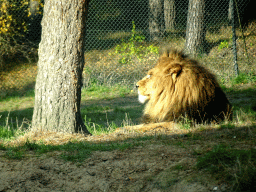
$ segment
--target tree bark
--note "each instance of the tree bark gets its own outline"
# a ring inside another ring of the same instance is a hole
[[[165,25],[165,29],[169,31],[174,30],[175,28],[175,19],[176,15],[175,6],[175,0],[164,0],[164,13]]]
[[[205,37],[206,31],[204,19],[205,15],[205,1],[203,0],[189,0],[188,15],[187,19],[186,38],[185,50],[187,54],[189,54],[193,56],[197,56],[199,54],[204,52],[205,50]]]
[[[42,35],[38,53],[39,55],[38,68],[38,72],[35,89],[35,102],[32,123],[32,129],[39,129],[70,133],[81,132],[85,134],[89,134],[83,122],[80,112],[82,77],[82,73],[84,65],[84,54],[86,26],[86,22],[89,0],[61,0],[55,1],[49,0],[45,0],[44,9],[44,15],[42,21]]]
[[[163,1],[161,0],[149,0],[149,32],[150,40],[157,41],[163,36],[164,26],[164,22],[163,5]]]

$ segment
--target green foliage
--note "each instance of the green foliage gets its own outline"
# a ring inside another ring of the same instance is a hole
[[[5,127],[1,126],[0,127],[0,138],[8,139],[14,137],[15,132],[14,131],[13,129],[9,129]]]
[[[131,62],[132,58],[135,57],[139,59],[140,60],[145,56],[150,53],[153,53],[158,54],[159,48],[153,45],[147,46],[144,45],[145,41],[145,36],[141,34],[140,34],[136,31],[136,27],[134,21],[132,23],[131,37],[126,43],[123,38],[121,45],[117,45],[115,48],[115,50],[114,54],[118,55],[119,54],[122,56],[120,60],[119,61],[120,63],[125,64]]]
[[[27,31],[28,23],[26,23],[26,22],[31,14],[29,6],[30,0],[0,0],[0,36],[4,35],[10,37],[17,36],[23,36],[26,31]],[[41,2],[44,0],[33,0],[38,2],[37,13],[38,14],[42,14],[43,3]],[[23,19],[20,19],[21,15]],[[0,44],[1,46],[1,42],[0,40]]]
[[[94,135],[102,134],[106,133],[104,134],[110,133],[110,132],[115,130],[118,126],[113,122],[109,123],[107,129],[105,126],[92,122],[91,118],[87,118],[87,117],[85,114],[84,123],[88,131]]]
[[[173,169],[178,170],[184,170],[184,167],[181,165],[179,164],[175,166],[174,165]]]
[[[231,35],[230,38],[227,40],[221,41],[218,47],[219,52],[220,51],[225,48],[230,48],[231,47],[232,37]]]
[[[29,141],[26,141],[26,142],[23,146],[13,147],[4,146],[0,145],[0,149],[4,150],[6,151],[5,156],[6,157],[10,159],[22,159],[25,155],[27,150],[28,151],[33,151],[38,154],[40,154],[55,151],[62,151],[60,157],[66,161],[81,162],[85,159],[89,157],[93,151],[109,151],[118,149],[121,150],[127,149],[139,145],[138,143],[114,143],[96,144],[84,142],[79,142],[73,141],[63,145],[49,145],[33,143]]]
[[[0,11],[0,36],[4,35],[12,37],[12,36],[16,35],[20,35],[25,34],[23,33],[27,31],[27,27],[25,22],[21,20],[20,19],[20,14],[27,15],[28,17],[28,7],[29,1],[27,0],[1,0]],[[0,46],[2,42],[0,40]]]
[[[30,0],[0,0],[0,57],[7,57],[13,56],[17,53],[23,53],[23,56],[28,58],[27,54],[31,54],[31,53],[36,51],[32,45],[28,45],[28,42],[24,43],[24,37],[28,29],[28,23],[30,15],[31,15],[29,6]],[[42,0],[35,0],[38,1],[38,8],[37,13],[42,15],[42,6],[43,8]]]
[[[230,46],[230,45],[229,41],[225,40],[223,41],[219,44],[218,49],[220,51],[225,48],[229,48]]]
[[[24,153],[21,151],[12,150],[8,150],[6,154],[6,157],[10,159],[22,159],[24,157]]]
[[[224,178],[228,182],[233,185],[233,191],[239,191],[250,190],[253,185],[255,181],[256,169],[255,164],[256,166],[256,149],[246,150],[231,149],[230,147],[223,145],[216,145],[212,150],[208,152],[204,155],[198,158],[197,167],[199,169],[205,169],[216,176],[218,178]]]
[[[241,73],[237,76],[231,79],[231,81],[232,85],[239,84],[243,84],[252,83],[256,82],[256,75],[254,75],[254,74],[252,71],[248,73]]]
[[[73,143],[71,142],[61,146],[62,150],[64,150],[66,151],[62,153],[61,157],[66,160],[69,161],[78,162],[76,161],[81,162],[85,159],[89,157],[93,151],[110,151],[115,150],[117,149],[122,150],[136,146],[137,144],[124,143],[120,143],[98,144],[94,144],[83,142],[85,143]]]
[[[235,125],[229,122],[227,123],[225,123],[220,125],[220,129],[234,129],[235,127]]]
[[[182,121],[180,123],[181,129],[190,129],[192,127],[193,123],[194,122],[186,117],[182,117]]]

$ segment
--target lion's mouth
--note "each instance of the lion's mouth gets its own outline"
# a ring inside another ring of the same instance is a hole
[[[146,95],[141,95],[138,89],[138,99],[140,103],[145,103],[148,99],[149,101],[149,95],[145,96]]]

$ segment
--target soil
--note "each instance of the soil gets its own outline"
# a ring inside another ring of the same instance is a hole
[[[201,192],[211,191],[215,188],[221,188],[204,175],[196,175],[191,168],[195,163],[195,159],[183,150],[176,147],[169,147],[158,145],[152,145],[145,148],[139,147],[127,151],[95,152],[90,158],[85,160],[82,164],[77,164],[63,161],[54,157],[54,153],[39,157],[32,157],[18,161],[1,159],[0,166],[1,171],[0,176],[1,183],[0,186],[0,191],[91,191],[156,191]],[[179,170],[181,166],[186,168]]]
[[[26,157],[20,160],[12,160],[5,158],[6,151],[0,151],[0,191],[10,192],[15,191],[72,191],[76,192],[93,191],[129,191],[133,192],[138,191],[145,191],[160,192],[164,191],[183,192],[192,192],[225,191],[227,186],[221,184],[205,172],[201,172],[195,169],[196,158],[193,154],[193,150],[201,146],[194,142],[193,147],[187,148],[180,145],[165,145],[151,141],[147,141],[145,145],[135,147],[130,149],[109,151],[96,151],[87,159],[80,163],[67,162],[59,158],[60,152],[53,152],[38,156],[33,151],[26,155]],[[180,134],[180,129],[174,126],[161,124],[154,124],[153,129],[151,125],[142,125],[131,127],[117,129],[114,133],[107,135],[85,137],[77,135],[76,139],[99,142],[104,142],[112,140],[120,140],[140,134],[158,134],[159,130],[164,131],[166,136],[170,139],[176,140],[182,137],[186,137],[186,133]],[[16,144],[24,142],[28,138],[36,140],[43,139],[45,143],[58,144],[68,141],[67,137],[75,137],[70,135],[60,135],[52,133],[29,133],[16,140]],[[129,132],[132,128],[133,132]]]

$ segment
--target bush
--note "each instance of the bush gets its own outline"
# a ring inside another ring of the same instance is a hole
[[[29,6],[30,0],[0,0],[0,62],[3,66],[4,59],[13,58],[18,54],[20,54],[24,57],[28,58],[28,55],[32,53],[32,52],[36,52],[35,47],[30,44],[27,40],[25,42],[25,35],[27,34],[29,21],[31,15]],[[35,0],[39,2],[38,10],[38,14],[43,14],[39,10],[43,5],[41,0]]]
[[[150,53],[154,53],[158,54],[159,48],[153,45],[145,46],[145,37],[144,35],[140,34],[136,31],[136,27],[134,22],[133,20],[132,25],[131,36],[128,42],[125,42],[123,39],[121,44],[116,46],[114,54],[118,55],[119,54],[121,55],[121,59],[118,61],[123,64],[129,63],[132,59],[134,57],[138,57],[136,58],[141,59],[145,56]]]

